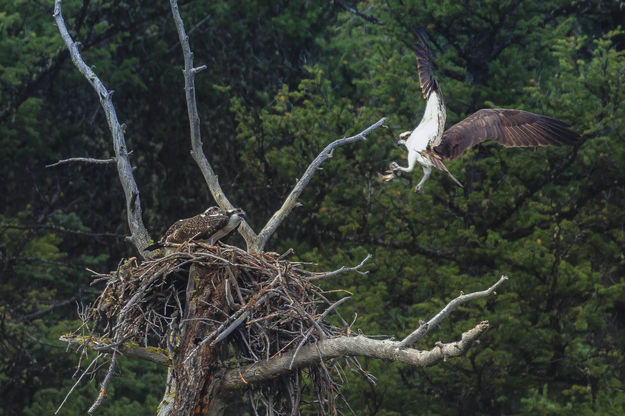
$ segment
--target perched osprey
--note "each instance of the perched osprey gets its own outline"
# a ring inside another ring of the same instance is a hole
[[[446,111],[441,91],[433,73],[430,51],[424,33],[419,33],[420,40],[415,49],[421,91],[426,102],[426,106],[422,120],[414,130],[401,133],[396,144],[405,145],[408,150],[408,167],[401,167],[395,161],[390,164],[391,173],[385,176],[379,175],[380,179],[388,181],[398,176],[401,172],[411,172],[417,163],[423,167],[424,176],[415,188],[415,192],[422,192],[425,181],[429,178],[433,167],[445,171],[458,186],[463,186],[445,167],[442,160],[455,160],[467,149],[486,140],[493,140],[506,147],[564,145],[572,145],[579,139],[579,135],[569,129],[565,123],[553,118],[520,110],[508,109],[482,109],[444,131]]]
[[[179,220],[172,224],[160,240],[156,243],[145,248],[145,250],[152,251],[165,246],[168,243],[175,243],[179,244],[187,241],[196,239],[207,240],[209,245],[213,245],[219,240],[225,237],[238,228],[241,221],[245,216],[245,212],[239,208],[226,211],[214,206],[209,208],[202,213],[193,217]]]

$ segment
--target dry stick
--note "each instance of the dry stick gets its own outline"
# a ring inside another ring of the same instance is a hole
[[[211,341],[211,346],[213,346],[220,342],[233,332],[234,330],[246,320],[249,315],[249,311],[247,311],[244,313],[238,318],[227,328],[212,342]]]
[[[82,379],[89,370],[99,359],[103,354],[104,353],[99,353],[92,361],[89,365],[80,376],[79,378],[67,394],[62,402],[57,409],[54,414],[58,414],[58,413],[71,394],[75,389],[78,385]]]
[[[463,294],[452,300],[436,315],[426,323],[421,324],[418,329],[414,331],[400,342],[399,345],[402,348],[410,347],[417,341],[423,337],[429,330],[437,325],[458,306],[469,301],[487,297],[495,292],[496,288],[509,278],[502,275],[500,279],[493,285],[489,288],[483,291],[470,293],[471,294]]]
[[[95,238],[101,237],[124,238],[125,236],[115,233],[105,233],[107,232],[97,233],[87,232],[71,229],[56,225],[46,225],[38,224],[20,225],[14,224],[0,223],[0,229],[4,230],[5,229],[12,229],[35,230],[51,230],[60,232],[65,233],[78,235],[82,236],[97,237]]]
[[[103,399],[106,393],[106,389],[109,383],[113,373],[116,364],[117,358],[117,351],[113,349],[113,352],[109,369],[101,385],[101,389],[99,393],[97,398],[88,411],[89,414],[93,414],[97,408],[101,405]]]
[[[206,182],[213,197],[219,206],[224,209],[232,209],[234,208],[223,191],[219,183],[218,178],[203,151],[202,144],[200,126],[200,120],[197,108],[197,104],[194,80],[195,74],[203,70],[207,69],[206,65],[195,68],[193,65],[193,55],[176,0],[170,0],[170,4],[173,16],[184,58],[184,76],[186,100],[190,125],[190,133],[192,150],[191,154],[203,175]],[[238,230],[245,240],[249,248],[256,235],[244,219],[239,226]]]
[[[183,364],[187,362],[197,351],[201,346],[210,341],[218,335],[223,331],[228,331],[233,324],[238,322],[237,327],[250,314],[246,309],[249,303],[242,308],[237,311],[223,322],[221,324],[217,329],[207,336],[199,343],[196,346],[188,355],[184,360]],[[230,323],[232,319],[235,319],[231,325]],[[264,299],[259,299],[258,304]],[[244,315],[246,317],[239,321]],[[229,331],[236,329],[236,326]]]
[[[258,252],[262,251],[267,241],[296,205],[298,199],[300,195],[322,163],[329,158],[331,158],[335,148],[358,141],[362,141],[366,140],[366,136],[374,130],[383,125],[387,118],[383,118],[356,135],[346,138],[339,139],[326,146],[317,157],[313,160],[295,186],[279,210],[275,212],[261,231],[256,239],[254,247],[252,247],[252,251]]]
[[[367,254],[367,256],[361,262],[361,263],[356,266],[352,267],[348,267],[342,266],[341,268],[334,271],[316,275],[311,277],[307,278],[308,281],[313,281],[325,278],[334,276],[344,272],[355,271],[362,275],[368,274],[368,271],[361,272],[359,270],[368,260],[372,258],[372,254]]]
[[[325,335],[319,324],[330,312],[343,303],[352,297],[345,297],[336,302],[326,309],[321,316],[317,320],[313,320],[313,323],[319,332],[320,334],[320,338],[324,340]],[[289,370],[293,369],[292,368],[298,353],[311,334],[314,327],[311,327],[306,333],[296,349],[294,353],[291,361],[289,365]]]
[[[113,140],[113,144],[119,179],[125,194],[127,219],[131,234],[130,239],[134,245],[144,258],[148,258],[152,255],[143,249],[149,245],[150,239],[142,220],[142,212],[138,188],[133,175],[124,136],[124,130],[118,120],[112,100],[112,91],[108,90],[93,71],[84,61],[79,52],[77,43],[73,41],[68,31],[61,13],[61,0],[55,0],[54,17],[60,33],[72,57],[72,61],[98,94],[101,105],[104,111]]]
[[[331,312],[339,306],[351,298],[350,296],[346,296],[328,307],[317,320],[317,322],[320,322],[324,320],[330,312]]]
[[[353,325],[353,321],[352,324],[348,324],[347,322],[338,311],[334,311],[339,319],[344,326],[349,330],[349,328]],[[320,297],[325,303],[330,304],[330,302],[321,292],[315,294]],[[349,296],[346,298],[350,298]]]
[[[225,268],[229,274],[231,280],[237,294],[238,300],[241,305],[245,304],[241,291],[236,278],[233,273],[230,267]]]
[[[56,163],[51,164],[44,166],[47,168],[58,166],[64,164],[75,162],[89,163],[94,164],[111,164],[117,162],[116,158],[104,159],[100,159],[81,157],[73,157],[75,158],[70,158],[57,161]]]
[[[176,0],[170,0],[173,18],[176,26],[183,54],[185,66],[184,73],[186,99],[190,125],[190,132],[192,149],[191,154],[202,173],[212,195],[219,206],[224,209],[233,209],[234,207],[225,195],[219,183],[218,178],[203,151],[202,146],[200,126],[200,120],[198,112],[194,80],[195,74],[208,68],[204,65],[199,67],[193,67],[193,55]],[[367,134],[384,124],[385,117],[355,136],[337,140],[327,146],[309,166],[281,207],[269,220],[258,236],[244,219],[237,230],[243,237],[250,252],[257,253],[262,251],[267,241],[295,206],[299,196],[321,164],[331,156],[334,149],[339,146],[366,139]]]
[[[224,295],[226,299],[227,303],[227,305],[230,309],[234,309],[235,307],[234,300],[232,296],[230,285],[230,281],[227,277],[224,282]]]

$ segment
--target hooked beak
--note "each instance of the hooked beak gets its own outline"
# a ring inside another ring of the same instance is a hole
[[[229,210],[228,213],[230,215],[239,214],[237,215],[241,218],[245,218],[246,216],[246,212],[243,210],[239,208],[234,208],[236,209]]]

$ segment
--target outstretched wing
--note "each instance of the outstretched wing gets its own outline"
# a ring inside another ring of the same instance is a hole
[[[452,160],[457,158],[467,149],[486,140],[493,140],[506,147],[565,145],[573,145],[581,136],[569,129],[564,122],[550,117],[520,110],[502,109],[481,109],[460,122],[452,126],[444,132],[440,144],[433,148],[434,152],[444,159]]]
[[[424,99],[428,99],[432,92],[439,89],[438,84],[434,76],[432,61],[430,57],[430,51],[426,36],[423,30],[417,32],[421,42],[417,42],[415,49],[420,85]]]

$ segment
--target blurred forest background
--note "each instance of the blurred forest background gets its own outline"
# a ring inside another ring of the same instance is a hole
[[[485,318],[492,327],[466,356],[423,370],[367,359],[363,365],[379,379],[375,387],[355,373],[343,392],[355,415],[567,415],[621,415],[625,404],[625,45],[623,1],[518,0],[416,1],[266,0],[180,1],[197,65],[209,65],[196,79],[205,151],[232,203],[247,210],[250,223],[257,231],[285,197],[310,161],[332,140],[358,132],[385,115],[396,133],[415,127],[423,110],[413,49],[416,27],[427,27],[436,64],[435,72],[448,104],[448,126],[483,107],[511,107],[549,115],[567,122],[586,139],[579,148],[507,149],[486,143],[447,166],[466,188],[458,188],[443,174],[435,172],[420,196],[411,191],[422,172],[385,185],[374,180],[392,159],[401,161],[404,150],[393,146],[389,130],[378,129],[364,142],[338,149],[301,196],[301,205],[278,230],[266,249],[281,252],[294,247],[296,259],[316,262],[325,270],[358,263],[369,252],[375,256],[368,275],[346,275],[324,283],[328,289],[343,288],[354,294],[343,315],[359,314],[356,326],[371,334],[401,337],[461,292],[488,288],[502,273],[511,277],[497,296],[462,307],[421,343],[422,347],[453,338]],[[73,66],[52,19],[52,1],[0,0],[0,415],[51,415],[72,385],[78,359],[57,338],[78,326],[78,304],[90,304],[98,290],[86,268],[105,273],[115,268],[122,257],[137,255],[124,238],[128,233],[123,195],[114,165],[69,164],[46,169],[46,165],[68,157],[112,158],[112,143],[96,94]],[[214,203],[189,152],[188,122],[183,90],[182,57],[167,1],[65,0],[63,15],[87,62],[114,93],[119,120],[127,124],[127,141],[141,194],[145,224],[155,239],[175,220],[197,214]],[[146,362],[123,360],[98,415],[153,415],[164,389],[164,370]],[[83,414],[98,393],[98,380],[90,380],[75,391],[60,414]]]

